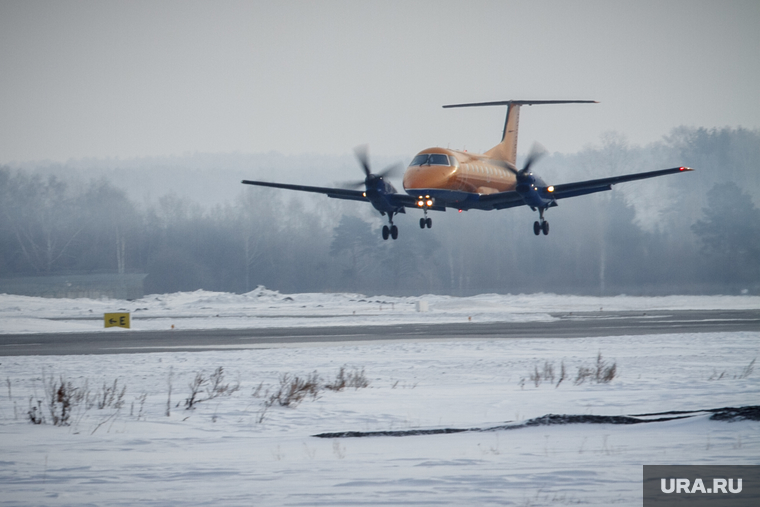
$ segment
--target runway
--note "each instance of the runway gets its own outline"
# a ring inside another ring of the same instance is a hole
[[[688,333],[760,331],[760,310],[680,310],[639,312],[632,311],[551,313],[556,320],[543,322],[514,322],[369,326],[302,327],[285,328],[140,331],[74,333],[12,334],[0,335],[0,356],[108,354],[140,353],[178,351],[191,352],[226,349],[271,348],[312,344],[346,342],[425,340],[553,338],[567,338]]]

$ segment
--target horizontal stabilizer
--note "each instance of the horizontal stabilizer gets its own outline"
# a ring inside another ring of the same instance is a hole
[[[443,108],[482,107],[483,106],[498,106],[507,105],[507,111],[501,143],[485,153],[491,159],[504,161],[514,166],[516,161],[519,112],[521,106],[526,105],[559,104],[582,103],[598,103],[597,101],[587,100],[509,100],[505,101],[498,101],[444,105]]]
[[[445,105],[441,107],[445,108],[472,107],[489,106],[512,105],[529,105],[552,104],[583,103],[598,103],[598,101],[586,100],[509,100],[505,101],[497,101],[473,103],[457,104]]]

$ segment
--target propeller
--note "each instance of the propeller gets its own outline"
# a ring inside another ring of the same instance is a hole
[[[355,154],[366,176],[364,180],[345,182],[342,186],[354,188],[363,186],[373,179],[382,179],[386,177],[397,175],[401,168],[401,164],[397,163],[387,167],[384,170],[377,174],[372,174],[368,154],[368,149],[366,145],[363,145],[355,148]]]
[[[532,147],[529,155],[523,166],[519,171],[515,169],[502,160],[491,159],[490,162],[500,166],[516,175],[518,181],[522,180],[529,174],[530,168],[536,161],[545,155],[547,151],[543,146],[538,143],[534,143]]]
[[[547,151],[543,146],[538,143],[534,143],[531,149],[531,151],[523,167],[520,171],[515,173],[519,180],[526,175],[529,174],[529,170],[532,164],[545,155],[546,155]]]
[[[369,163],[368,150],[367,145],[363,145],[355,148],[355,154],[361,165],[367,177],[371,177],[371,171]]]

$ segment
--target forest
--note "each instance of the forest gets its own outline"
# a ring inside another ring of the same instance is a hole
[[[604,295],[727,294],[760,294],[760,212],[756,205],[760,196],[760,131],[737,128],[710,129],[679,127],[656,143],[634,147],[614,131],[603,135],[599,142],[573,154],[550,153],[534,165],[535,171],[551,184],[687,165],[696,171],[614,186],[610,192],[563,200],[546,214],[552,233],[536,238],[531,227],[538,214],[525,207],[501,211],[431,212],[433,229],[419,229],[420,210],[411,210],[395,219],[400,231],[399,240],[382,241],[380,230],[385,220],[369,204],[339,201],[322,196],[240,185],[243,178],[332,186],[337,180],[357,179],[357,164],[350,156],[214,155],[187,155],[160,159],[72,161],[64,164],[43,162],[0,167],[0,277],[46,276],[59,274],[146,273],[145,293],[203,290],[243,293],[260,285],[287,293],[351,291],[370,295],[513,293],[546,293]],[[409,157],[378,157],[376,164],[410,161]]]

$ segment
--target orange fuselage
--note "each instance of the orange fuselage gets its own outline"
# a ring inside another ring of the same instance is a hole
[[[446,190],[482,194],[486,194],[514,190],[516,183],[515,175],[504,167],[492,163],[486,155],[479,155],[461,151],[439,148],[431,148],[420,152],[412,161],[405,173],[403,179],[403,185],[407,193],[414,195],[424,190]]]

